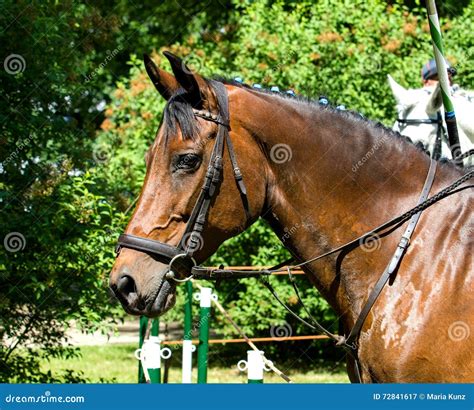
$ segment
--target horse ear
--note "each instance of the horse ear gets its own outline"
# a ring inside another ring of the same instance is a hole
[[[178,82],[186,91],[190,98],[191,104],[198,106],[203,100],[203,93],[201,92],[207,89],[205,80],[197,74],[192,72],[186,65],[182,59],[167,51],[163,53],[169,61],[173,72]]]
[[[395,81],[391,75],[387,75],[388,81],[393,94],[397,103],[398,104],[402,105],[406,104],[406,103],[408,99],[408,92],[405,88]]]
[[[430,114],[431,115],[436,113],[440,108],[442,103],[442,99],[441,90],[439,83],[438,83],[435,88],[432,94],[431,94],[426,106],[426,113]]]
[[[165,71],[158,68],[151,58],[146,54],[144,54],[144,61],[145,67],[149,77],[157,90],[167,101],[179,87],[180,88],[178,81],[172,75]]]

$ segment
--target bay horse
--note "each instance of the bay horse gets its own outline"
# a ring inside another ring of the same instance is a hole
[[[135,241],[133,246],[123,246],[118,254],[110,276],[110,286],[128,313],[156,318],[174,306],[176,282],[170,274],[173,253],[188,232],[188,221],[198,220],[202,229],[192,253],[196,263],[204,262],[227,239],[241,233],[260,217],[265,219],[298,261],[308,261],[303,267],[304,272],[340,317],[342,334],[349,334],[381,272],[396,250],[406,224],[399,225],[370,243],[316,261],[314,257],[354,238],[415,206],[433,163],[437,166],[430,192],[439,192],[466,172],[450,163],[434,162],[423,152],[391,130],[355,114],[286,95],[252,88],[235,82],[208,80],[189,70],[176,55],[165,53],[171,65],[173,75],[159,68],[145,55],[146,71],[160,95],[167,100],[162,122],[153,143],[146,154],[147,173],[136,208],[123,236]],[[472,186],[464,182],[453,196],[439,201],[422,212],[408,248],[393,276],[380,293],[361,328],[357,346],[361,382],[474,382],[474,360],[471,330],[474,325],[472,240],[473,226],[472,212],[473,204]],[[222,177],[213,197],[203,200],[201,192],[209,181],[210,159],[222,166]],[[348,373],[351,381],[357,381],[354,358],[348,355]],[[195,215],[196,203],[207,205],[206,215]],[[222,129],[228,130],[225,141],[229,150],[215,146],[223,144]],[[166,261],[154,256],[163,253],[170,256]],[[242,175],[246,188],[241,188]],[[226,110],[229,116],[218,115]],[[215,154],[221,148],[222,156]]]

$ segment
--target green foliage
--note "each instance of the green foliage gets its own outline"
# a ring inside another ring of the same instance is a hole
[[[181,1],[177,3],[162,2],[152,7],[134,6],[125,1],[117,1],[112,8],[109,1],[86,2],[18,1],[4,0],[0,17],[2,53],[0,115],[1,144],[0,195],[2,238],[3,245],[0,250],[0,381],[76,381],[82,376],[69,372],[59,375],[40,371],[38,364],[41,355],[24,347],[33,345],[41,349],[43,355],[68,357],[70,349],[64,346],[65,332],[72,320],[87,332],[111,325],[124,314],[108,292],[108,279],[117,233],[123,229],[126,221],[120,211],[122,203],[130,203],[127,191],[138,186],[139,178],[132,181],[118,176],[108,182],[105,173],[98,174],[107,158],[94,141],[96,132],[104,119],[103,106],[109,99],[110,87],[130,68],[126,65],[131,52],[165,43],[169,37],[178,42],[187,29],[174,33],[174,26],[190,19],[185,10],[202,20],[199,10],[192,2]],[[209,27],[220,22],[215,16],[219,10],[215,9]],[[136,143],[130,143],[130,152],[136,152]]]
[[[97,328],[113,312],[105,287],[112,243],[107,232],[121,218],[98,192],[90,173],[86,171],[92,138],[102,114],[96,105],[103,96],[102,86],[92,93],[98,82],[86,84],[83,79],[105,55],[105,48],[87,47],[88,41],[102,41],[105,47],[109,46],[114,29],[111,21],[104,23],[90,35],[89,30],[95,11],[86,5],[73,5],[68,3],[5,1],[2,5],[0,40],[3,46],[4,60],[0,76],[3,97],[0,102],[2,143],[0,149],[2,164],[0,188],[2,238],[4,246],[0,250],[0,381],[77,381],[81,376],[70,373],[52,375],[39,371],[38,362],[42,356],[69,357],[71,349],[61,344],[65,342],[64,332],[71,319],[89,328]],[[44,348],[41,355],[21,347],[33,345]],[[13,233],[19,247],[7,242]],[[17,66],[6,64],[13,57],[17,60]],[[107,250],[100,255],[95,254],[99,246]]]

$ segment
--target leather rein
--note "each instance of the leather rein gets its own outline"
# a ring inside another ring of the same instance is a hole
[[[269,269],[255,270],[243,270],[205,267],[197,265],[193,256],[200,248],[202,236],[213,199],[218,195],[218,188],[223,179],[223,158],[225,147],[227,147],[235,179],[247,217],[249,218],[247,195],[241,172],[238,166],[232,142],[229,135],[230,127],[227,91],[224,84],[212,80],[211,84],[215,91],[219,108],[219,114],[193,109],[195,116],[218,124],[218,130],[202,187],[178,246],[174,246],[151,239],[123,233],[119,236],[116,252],[118,257],[122,248],[127,248],[148,254],[155,259],[168,265],[167,279],[181,283],[192,279],[219,280],[258,277],[280,304],[294,317],[312,329],[326,335],[347,351],[354,360],[356,371],[357,382],[362,382],[360,364],[358,357],[358,339],[363,326],[370,311],[389,279],[393,277],[407,248],[422,211],[451,194],[457,192],[456,188],[474,176],[474,171],[470,171],[432,197],[428,198],[436,172],[437,162],[431,158],[428,172],[417,206],[354,239],[338,247],[298,264],[292,264],[296,258],[289,259]],[[303,267],[313,262],[343,251],[349,251],[371,240],[376,240],[402,225],[405,221],[409,222],[389,262],[373,288],[352,328],[347,337],[334,334],[321,325],[311,314],[302,301],[292,270]],[[287,306],[269,282],[268,277],[273,273],[287,271],[299,303],[308,315],[308,319],[304,319]]]

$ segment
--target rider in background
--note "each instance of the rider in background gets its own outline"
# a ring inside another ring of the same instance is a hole
[[[435,86],[439,83],[438,74],[436,63],[434,58],[423,65],[421,70],[421,74],[423,85],[423,87],[430,87]],[[456,69],[452,68],[450,63],[446,59],[446,63],[447,69],[450,86],[452,86],[452,78],[456,73]]]
[[[422,66],[421,73],[423,88],[432,88],[436,87],[439,81],[437,68],[436,63],[434,57]],[[458,84],[453,84],[453,77],[456,75],[457,71],[446,59],[449,83],[454,97],[464,97],[474,104],[474,94],[462,89]]]

